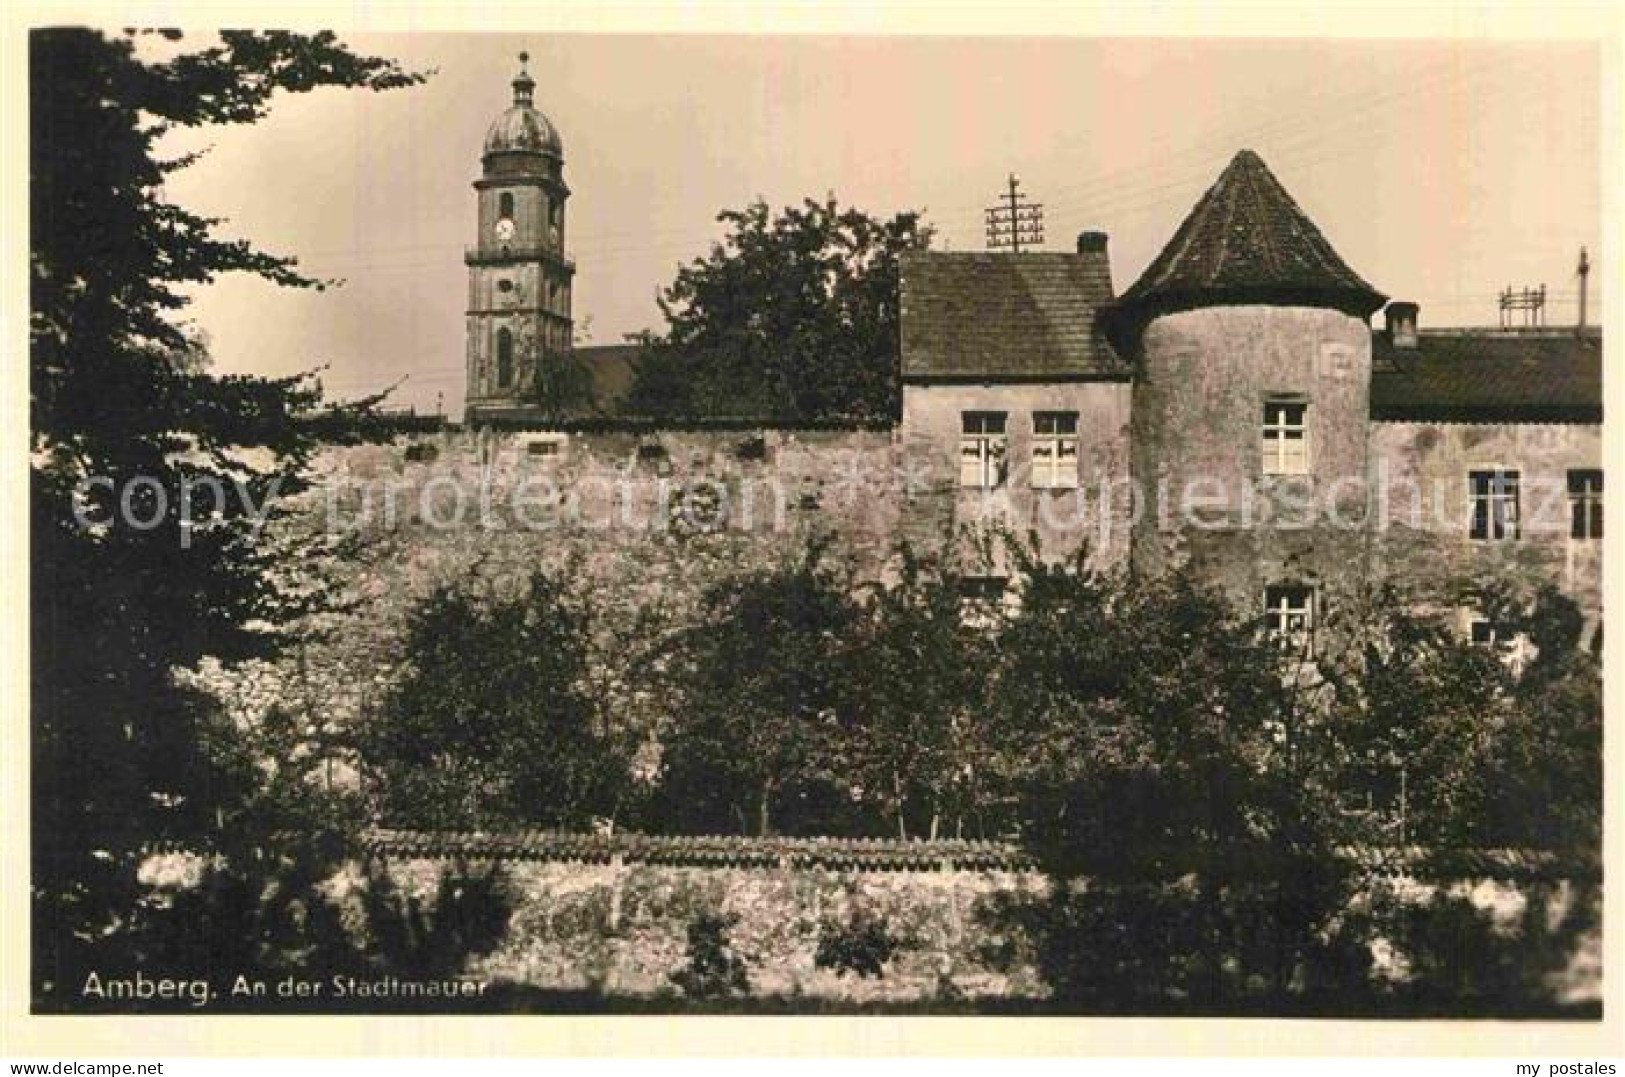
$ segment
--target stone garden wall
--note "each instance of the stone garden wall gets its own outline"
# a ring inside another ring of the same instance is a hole
[[[1044,897],[1049,884],[1015,849],[995,843],[863,840],[571,836],[544,833],[508,836],[419,836],[382,832],[371,843],[373,860],[408,900],[431,910],[444,874],[497,870],[510,903],[506,930],[493,950],[468,961],[465,976],[553,991],[588,991],[623,997],[678,997],[672,975],[687,964],[687,929],[702,913],[734,918],[728,944],[747,965],[750,995],[847,1003],[1044,999],[1048,990],[1031,961],[986,913],[994,902]],[[1508,931],[1516,930],[1531,893],[1556,886],[1561,902],[1600,900],[1591,871],[1580,871],[1582,886],[1561,877],[1575,867],[1542,854],[1507,852],[1462,855],[1424,871],[1421,850],[1347,852],[1368,873],[1368,893],[1421,905],[1440,891],[1467,897]],[[898,944],[878,977],[818,967],[820,939],[863,921],[879,924]],[[1553,997],[1567,1004],[1601,998],[1601,932],[1587,932],[1565,970],[1549,984]],[[1377,975],[1404,979],[1407,959],[1379,940],[1373,947]]]
[[[729,946],[746,964],[750,994],[761,997],[806,997],[855,1002],[905,1002],[949,998],[1032,998],[1044,993],[1035,970],[1024,966],[1002,972],[988,967],[978,953],[990,938],[972,922],[979,903],[992,894],[1041,887],[1037,876],[999,871],[845,871],[829,868],[774,868],[644,864],[586,864],[522,862],[507,866],[505,883],[519,898],[506,935],[494,951],[469,962],[465,975],[550,990],[599,992],[613,996],[677,995],[672,976],[686,965],[687,929],[702,913],[737,918],[727,932]],[[820,938],[850,924],[856,914],[870,917],[894,936],[898,948],[878,977],[816,967]],[[427,902],[434,895],[444,863],[422,859],[391,862],[391,874],[402,890]]]

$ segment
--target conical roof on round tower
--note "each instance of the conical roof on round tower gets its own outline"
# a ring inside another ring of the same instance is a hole
[[[1251,303],[1332,307],[1366,318],[1386,300],[1344,262],[1312,221],[1303,212],[1255,151],[1239,151],[1209,190],[1199,200],[1161,253],[1118,301],[1115,314],[1120,322],[1143,322],[1160,313],[1202,306]]]

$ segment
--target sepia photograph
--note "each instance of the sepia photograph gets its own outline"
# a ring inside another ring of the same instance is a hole
[[[1603,372],[1608,54],[1598,40],[546,31],[492,22],[478,32],[38,24],[27,29],[27,760],[28,1010],[35,1015],[688,1015],[1223,1018],[1598,1025],[1604,1015],[1603,856]]]

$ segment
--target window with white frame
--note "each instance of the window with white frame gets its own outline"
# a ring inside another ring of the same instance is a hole
[[[1601,469],[1574,469],[1567,472],[1567,482],[1571,521],[1571,538],[1581,540],[1601,540],[1603,536],[1603,475]]]
[[[1519,471],[1496,468],[1469,471],[1470,518],[1469,535],[1472,539],[1490,541],[1517,539],[1519,532]]]
[[[1308,401],[1300,396],[1279,395],[1266,398],[1263,408],[1262,443],[1262,469],[1265,474],[1288,475],[1300,475],[1309,473],[1309,450],[1307,420]]]
[[[1469,623],[1469,639],[1473,646],[1483,648],[1495,654],[1514,675],[1521,674],[1526,654],[1527,637],[1517,630],[1482,617],[1475,617]]]
[[[1031,486],[1043,489],[1066,489],[1076,487],[1078,480],[1078,445],[1077,430],[1078,416],[1076,412],[1036,412],[1034,416],[1034,425]]]
[[[1267,633],[1286,651],[1308,652],[1312,641],[1314,626],[1314,596],[1312,588],[1296,583],[1267,586],[1265,593],[1265,625]]]
[[[1006,476],[1006,415],[1002,412],[963,412],[962,417],[962,433],[960,445],[960,486],[986,489],[1003,486]]]
[[[996,627],[1005,604],[1008,591],[1008,579],[1002,576],[961,576],[957,582],[961,623],[967,627],[982,629]]]

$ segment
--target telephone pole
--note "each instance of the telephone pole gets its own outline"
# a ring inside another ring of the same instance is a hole
[[[986,228],[987,246],[989,250],[1010,249],[1012,253],[1020,254],[1023,246],[1038,246],[1043,244],[1043,205],[1026,201],[1020,192],[1018,179],[1012,172],[1008,179],[1007,193],[1001,196],[1001,204],[986,208]]]

